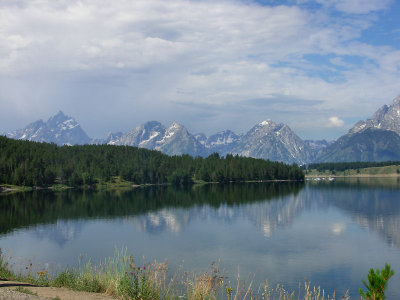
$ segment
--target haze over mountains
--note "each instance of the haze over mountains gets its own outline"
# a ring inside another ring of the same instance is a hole
[[[156,121],[151,121],[141,125],[126,133],[118,132],[109,134],[103,139],[91,140],[76,121],[60,112],[45,122],[41,120],[32,123],[22,129],[6,134],[10,138],[42,142],[51,142],[61,145],[87,144],[92,143],[97,144],[126,145],[158,150],[169,155],[179,155],[184,154],[206,156],[215,152],[221,155],[231,154],[301,164],[313,162],[368,161],[400,160],[400,96],[398,96],[390,106],[384,105],[369,119],[357,122],[349,132],[334,142],[303,140],[299,137],[286,125],[282,123],[278,124],[270,120],[266,120],[256,125],[244,134],[238,135],[229,130],[224,131],[208,136],[201,133],[193,135],[182,125],[175,122],[167,127]]]

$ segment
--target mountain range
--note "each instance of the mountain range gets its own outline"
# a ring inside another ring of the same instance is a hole
[[[90,139],[78,123],[71,117],[64,115],[61,111],[46,122],[39,120],[28,125],[25,128],[4,134],[10,138],[41,142],[52,142],[59,145],[92,144],[126,145],[158,150],[169,155],[175,155],[188,154],[194,156],[207,156],[215,152],[223,156],[231,154],[291,163],[304,164],[312,162],[376,161],[395,160],[400,160],[400,96],[398,96],[390,106],[384,105],[369,119],[357,122],[347,133],[334,142],[303,140],[294,133],[287,125],[267,120],[261,122],[250,129],[247,133],[238,135],[230,130],[223,131],[209,136],[201,133],[191,134],[183,125],[173,122],[168,128],[156,121],[151,121],[141,125],[126,133],[120,132],[110,133],[103,139]]]

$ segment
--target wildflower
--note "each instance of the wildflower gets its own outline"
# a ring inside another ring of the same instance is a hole
[[[144,264],[143,266],[143,270],[147,269],[146,268]]]
[[[133,271],[132,272],[131,270],[130,275],[133,275]]]

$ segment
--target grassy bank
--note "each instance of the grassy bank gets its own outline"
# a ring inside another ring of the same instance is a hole
[[[25,186],[20,186],[5,184],[0,184],[0,192],[6,193],[21,192],[31,191],[35,188],[31,187]]]
[[[110,181],[106,182],[100,182],[96,184],[90,185],[84,185],[76,187],[72,187],[67,185],[61,184],[57,184],[45,186],[32,186],[34,187],[26,186],[21,186],[5,184],[0,184],[0,193],[5,193],[24,192],[36,190],[45,190],[62,191],[75,188],[82,189],[110,190],[129,190],[134,188],[155,185],[153,184],[141,184],[139,185],[129,181],[124,180],[119,177],[115,176]]]
[[[307,170],[305,176],[308,177],[374,177],[372,176],[381,177],[395,177],[400,176],[400,165],[390,165],[392,166],[375,167],[365,168],[353,169],[349,169],[341,171],[333,170],[326,170],[322,172],[315,169]]]
[[[73,188],[67,185],[57,184],[49,186],[41,186],[35,187],[37,186],[32,187],[28,186],[21,186],[4,184],[0,184],[0,193],[10,193],[23,192],[27,192],[35,190],[44,190],[44,189],[56,191],[63,191],[69,189]]]
[[[275,287],[270,287],[267,280],[262,287],[253,287],[252,282],[246,283],[237,277],[234,284],[220,273],[217,265],[213,264],[207,272],[199,274],[181,271],[171,276],[168,272],[168,267],[166,263],[155,262],[148,264],[137,264],[132,256],[121,252],[109,258],[102,264],[95,265],[88,261],[76,269],[66,269],[52,276],[49,274],[48,270],[37,270],[31,265],[26,266],[25,272],[18,274],[10,270],[7,258],[0,253],[0,279],[14,280],[42,286],[65,287],[73,290],[106,294],[119,299],[225,299],[277,299],[281,300],[298,299],[320,300],[335,299],[335,295],[327,296],[321,288],[311,287],[309,283],[301,284],[296,292],[288,291],[279,285]]]
[[[44,190],[63,191],[68,189],[93,190],[105,191],[106,190],[117,190],[124,191],[131,190],[136,188],[154,186],[164,186],[185,187],[189,186],[196,187],[205,185],[210,184],[224,184],[247,183],[256,183],[279,182],[294,182],[305,181],[303,180],[285,180],[281,179],[273,180],[247,180],[232,182],[207,182],[203,180],[193,180],[193,183],[189,185],[179,185],[177,186],[170,183],[158,184],[136,184],[133,182],[125,180],[118,176],[113,176],[109,182],[100,181],[96,184],[73,187],[66,185],[60,184],[56,184],[48,186],[36,186],[32,187],[24,186],[20,186],[4,184],[0,184],[0,193],[5,193],[24,192],[36,190]]]

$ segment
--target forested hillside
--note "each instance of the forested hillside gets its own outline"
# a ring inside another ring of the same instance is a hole
[[[191,183],[195,180],[202,180],[208,182],[224,182],[254,180],[304,180],[304,174],[297,165],[287,165],[283,163],[230,155],[222,157],[215,153],[206,158],[198,157],[194,158],[188,155],[174,156],[168,156],[157,151],[127,146],[99,145],[67,146],[59,146],[52,144],[15,140],[0,136],[0,183],[30,186],[38,186],[51,185],[57,182],[73,186],[90,185],[98,183],[109,182],[113,176],[118,176],[125,180],[138,184],[160,184],[169,182],[176,185]]]

